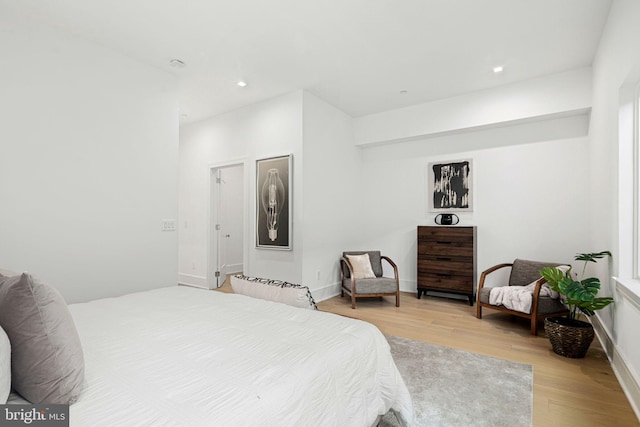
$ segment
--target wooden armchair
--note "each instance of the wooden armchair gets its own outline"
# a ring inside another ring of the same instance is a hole
[[[388,257],[380,255],[380,251],[351,251],[349,252],[343,252],[340,262],[341,276],[341,297],[346,293],[351,297],[352,308],[356,309],[356,298],[367,297],[395,296],[396,300],[396,307],[399,307],[399,302],[400,294],[399,287],[398,270],[396,264]],[[376,277],[369,278],[354,278],[354,267],[346,255],[362,255],[368,253],[372,271]],[[394,278],[383,277],[382,259],[394,269]]]
[[[565,305],[558,299],[545,296],[540,296],[540,290],[543,284],[546,280],[542,278],[539,272],[543,267],[551,266],[554,267],[564,264],[530,261],[518,259],[511,263],[498,264],[482,272],[479,281],[477,292],[477,296],[476,317],[481,320],[483,307],[501,311],[516,316],[530,319],[531,323],[531,335],[537,335],[537,326],[539,321],[547,317],[567,315],[569,312]],[[525,286],[535,282],[535,287],[533,291],[531,309],[530,313],[525,313],[518,311],[509,309],[503,306],[490,304],[490,295],[491,287],[484,287],[486,277],[490,274],[496,271],[507,267],[511,268],[508,284],[505,286]]]

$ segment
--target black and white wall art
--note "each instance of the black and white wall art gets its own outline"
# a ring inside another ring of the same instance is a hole
[[[454,161],[438,162],[429,163],[428,170],[428,188],[429,212],[455,211],[473,211],[473,184],[472,179],[473,167],[473,163],[471,159]]]
[[[292,218],[291,190],[292,186],[292,155],[282,156],[256,160],[256,247],[267,249],[292,250],[291,230]]]

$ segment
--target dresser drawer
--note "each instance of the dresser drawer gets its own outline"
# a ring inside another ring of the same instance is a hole
[[[433,255],[435,256],[429,256],[419,259],[417,267],[418,271],[418,277],[422,273],[444,274],[449,275],[472,276],[474,272],[474,267],[473,258],[459,258],[441,257]]]
[[[454,292],[471,293],[473,292],[474,284],[471,277],[449,276],[441,276],[437,274],[426,273],[420,276],[418,283],[418,288],[433,290],[438,290],[444,292]]]
[[[426,240],[431,241],[449,243],[457,242],[466,244],[473,243],[473,229],[470,227],[419,227],[418,232],[418,241]]]
[[[433,254],[444,257],[467,257],[472,260],[474,253],[473,245],[461,242],[455,242],[447,243],[432,241],[424,241],[418,243],[418,250],[419,258]]]

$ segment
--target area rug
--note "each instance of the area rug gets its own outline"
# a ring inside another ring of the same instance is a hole
[[[457,350],[394,336],[386,336],[391,348],[392,355],[413,399],[415,418],[414,426],[472,426],[511,427],[532,425],[532,408],[533,366]],[[379,427],[395,427],[400,425],[391,411],[379,422]]]

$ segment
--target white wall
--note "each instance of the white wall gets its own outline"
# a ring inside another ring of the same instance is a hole
[[[180,127],[179,218],[179,274],[181,284],[206,285],[212,273],[207,271],[210,237],[210,167],[243,162],[245,172],[245,195],[246,205],[244,222],[247,233],[245,237],[245,274],[265,276],[299,283],[302,278],[302,254],[303,230],[301,213],[303,204],[302,107],[302,92],[298,91],[185,126]],[[293,251],[255,249],[255,159],[293,153]]]
[[[364,149],[362,173],[363,206],[359,230],[372,247],[379,248],[398,263],[402,290],[416,291],[416,225],[433,225],[434,214],[427,211],[427,166],[429,162],[473,158],[474,212],[458,214],[462,225],[477,225],[477,258],[478,272],[498,263],[511,261],[516,257],[544,261],[571,261],[573,254],[587,244],[587,193],[583,191],[584,182],[588,181],[587,116],[566,118],[492,129]]]
[[[180,282],[205,287],[212,272],[207,272],[209,220],[210,167],[244,161],[247,184],[244,197],[248,207],[245,217],[245,229],[247,233],[244,244],[246,255],[245,274],[291,281],[309,286],[315,298],[320,299],[335,295],[338,291],[338,260],[342,251],[352,249],[361,238],[359,228],[352,226],[359,221],[359,149],[353,146],[352,117],[308,93],[299,91],[196,123],[182,126],[180,141],[180,244],[179,248]],[[255,159],[288,153],[293,153],[293,251],[255,249]]]
[[[366,247],[360,226],[362,220],[361,199],[361,150],[353,145],[353,134],[352,117],[305,91],[303,101],[303,145],[304,167],[303,173],[304,183],[303,220],[304,248],[302,279],[302,283],[310,287],[315,298],[322,299],[335,295],[339,290],[339,258],[342,252],[350,250],[371,249]]]
[[[161,231],[162,219],[177,218],[178,107],[174,77],[91,43],[79,40],[47,28],[4,15],[0,19],[0,124],[0,197],[3,206],[0,212],[0,262],[2,268],[33,273],[55,285],[70,303],[175,284],[177,279],[177,233]]]
[[[617,0],[613,3],[593,66],[594,73],[593,106],[590,130],[590,167],[591,171],[590,190],[590,250],[612,249],[614,256],[608,272],[606,263],[599,263],[598,267],[603,278],[603,295],[613,295],[616,300],[614,305],[598,313],[595,322],[599,337],[604,343],[615,371],[636,410],[640,417],[640,350],[637,338],[637,326],[640,319],[640,284],[631,278],[631,264],[632,250],[628,236],[632,233],[631,222],[632,196],[630,183],[633,179],[629,143],[619,139],[619,112],[621,101],[620,94],[626,87],[640,84],[640,55],[637,42],[640,38],[640,2],[633,0]],[[617,280],[607,280],[607,272],[621,279]]]

